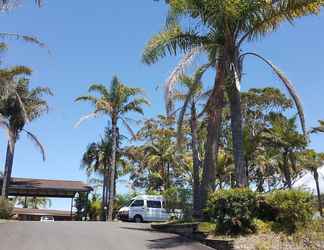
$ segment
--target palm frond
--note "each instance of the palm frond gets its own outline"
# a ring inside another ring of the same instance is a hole
[[[248,55],[251,55],[256,57],[260,59],[270,66],[271,68],[279,78],[284,84],[286,87],[289,93],[292,97],[295,103],[297,109],[301,124],[302,129],[305,136],[307,136],[306,126],[304,112],[301,100],[294,86],[290,81],[279,68],[270,61],[266,59],[257,53],[249,52],[248,53],[242,54],[242,58]]]
[[[174,88],[175,85],[178,81],[181,76],[184,75],[186,69],[187,69],[194,59],[202,49],[198,47],[194,48],[193,48],[184,55],[178,64],[174,69],[166,81],[164,85],[165,87],[165,98],[166,108],[167,114],[171,112],[172,112],[172,105],[173,107],[172,100],[172,95]]]
[[[119,117],[122,121],[124,125],[129,132],[132,136],[135,141],[137,139],[137,135],[136,134],[132,129],[126,120],[127,119],[122,118],[124,117]]]
[[[297,18],[308,15],[316,15],[320,13],[320,9],[323,5],[323,0],[278,0],[267,3],[263,3],[263,5],[256,14],[250,16],[249,25],[245,33],[240,40],[239,44],[241,44],[246,38],[251,39],[264,35],[265,33],[273,31],[279,27],[279,25],[285,21],[292,23]]]
[[[98,116],[98,112],[96,111],[94,112],[92,112],[86,115],[82,116],[79,120],[74,126],[76,128],[80,126],[80,124],[87,120],[91,118],[94,118]]]
[[[43,161],[47,160],[46,159],[46,156],[44,147],[43,146],[34,134],[33,134],[27,130],[25,129],[22,130],[25,132],[26,132],[28,138],[32,140],[30,141],[33,141],[35,145],[40,151],[42,155]]]
[[[107,88],[102,84],[91,84],[88,90],[90,92],[94,91],[97,92],[106,98],[109,98],[110,94]]]
[[[50,54],[50,51],[45,43],[41,42],[38,38],[32,36],[17,34],[18,33],[0,32],[0,38],[4,39],[8,38],[12,38],[18,40],[22,40],[26,42],[34,44],[42,48],[46,48]]]
[[[201,47],[206,41],[206,37],[202,37],[197,34],[197,32],[191,30],[184,32],[181,29],[177,24],[167,27],[166,29],[155,36],[150,40],[144,50],[142,57],[142,61],[148,65],[156,63],[159,59],[165,57],[167,54],[176,55],[180,52],[185,53],[196,47]]]
[[[86,101],[90,102],[94,105],[97,105],[95,104],[99,101],[98,100],[96,97],[89,95],[84,95],[86,96],[81,96],[75,99],[75,102],[84,101]]]

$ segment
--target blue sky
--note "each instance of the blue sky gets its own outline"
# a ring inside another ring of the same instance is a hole
[[[45,49],[14,40],[7,40],[10,49],[2,56],[3,66],[25,65],[34,69],[32,80],[33,86],[45,85],[51,88],[56,96],[48,98],[51,109],[49,114],[34,122],[27,127],[37,135],[47,150],[47,162],[42,162],[41,157],[31,142],[22,136],[17,145],[14,165],[13,176],[21,177],[86,180],[86,176],[80,168],[80,159],[88,143],[98,139],[107,123],[105,119],[89,120],[76,129],[74,125],[82,115],[92,111],[88,104],[74,104],[75,97],[86,93],[89,84],[94,82],[108,84],[113,75],[117,75],[126,84],[143,88],[151,102],[151,106],[145,109],[145,117],[151,117],[164,112],[163,88],[156,89],[157,86],[161,86],[176,63],[178,58],[168,58],[153,66],[148,66],[141,63],[141,54],[148,39],[162,28],[166,11],[164,4],[151,1],[133,1],[129,0],[109,1],[96,1],[95,5],[87,1],[60,1],[47,0],[42,8],[36,8],[30,0],[11,12],[0,14],[1,26],[0,31],[34,35],[47,44],[51,52],[50,56]],[[259,41],[249,44],[245,50],[257,52],[263,55],[279,66],[293,82],[298,90],[303,101],[308,127],[316,126],[318,119],[324,119],[324,60],[324,35],[322,27],[324,26],[324,14],[314,17],[307,17],[297,21],[294,26],[285,24],[276,32]],[[253,58],[249,58],[245,65],[245,76],[242,85],[243,91],[253,87],[276,86],[282,88],[279,82],[265,65]],[[319,151],[324,151],[324,136],[317,135],[312,137],[312,147]],[[6,138],[5,133],[0,133],[0,165],[4,165]],[[65,200],[54,201],[53,207],[69,209],[69,205]],[[120,186],[119,191],[125,192],[125,187]],[[207,76],[206,81],[211,80]]]

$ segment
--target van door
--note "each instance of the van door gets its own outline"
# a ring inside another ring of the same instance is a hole
[[[133,219],[135,215],[141,215],[144,220],[146,219],[144,215],[144,200],[134,200],[134,202],[130,205],[130,209],[129,214],[130,219]]]
[[[149,218],[150,221],[161,221],[162,219],[162,206],[161,201],[157,200],[147,200],[147,214]]]

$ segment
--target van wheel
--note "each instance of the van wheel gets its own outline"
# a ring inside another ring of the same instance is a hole
[[[134,222],[137,223],[142,223],[143,221],[142,217],[139,215],[135,215],[134,218]]]

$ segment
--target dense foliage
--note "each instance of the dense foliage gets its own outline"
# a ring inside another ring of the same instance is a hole
[[[283,230],[289,233],[295,232],[298,227],[306,225],[312,219],[313,213],[312,203],[313,199],[311,195],[307,192],[302,191],[292,189],[294,190],[279,190],[275,191],[268,195],[267,194],[266,200],[269,205],[277,211],[274,217],[275,227],[280,230]]]
[[[206,210],[208,214],[211,219],[216,221],[217,225],[217,233],[232,234],[250,233],[255,231],[254,219],[256,218],[256,193],[248,189],[230,189],[228,190],[220,190],[213,193],[209,196],[208,206]]]
[[[210,195],[208,205],[206,211],[211,219],[215,221],[217,225],[216,229],[218,233],[231,234],[242,234],[254,232],[256,228],[256,219],[260,219],[261,221],[270,222],[273,230],[282,231],[289,233],[293,233],[299,228],[305,225],[312,219],[313,213],[312,203],[313,199],[311,195],[307,192],[293,189],[289,190],[278,190],[265,194],[261,194],[248,189],[230,189],[228,190],[220,190],[215,192]],[[263,225],[262,222],[258,224]]]
[[[2,197],[0,197],[0,219],[8,219],[10,218],[13,207],[11,203],[6,199]]]

